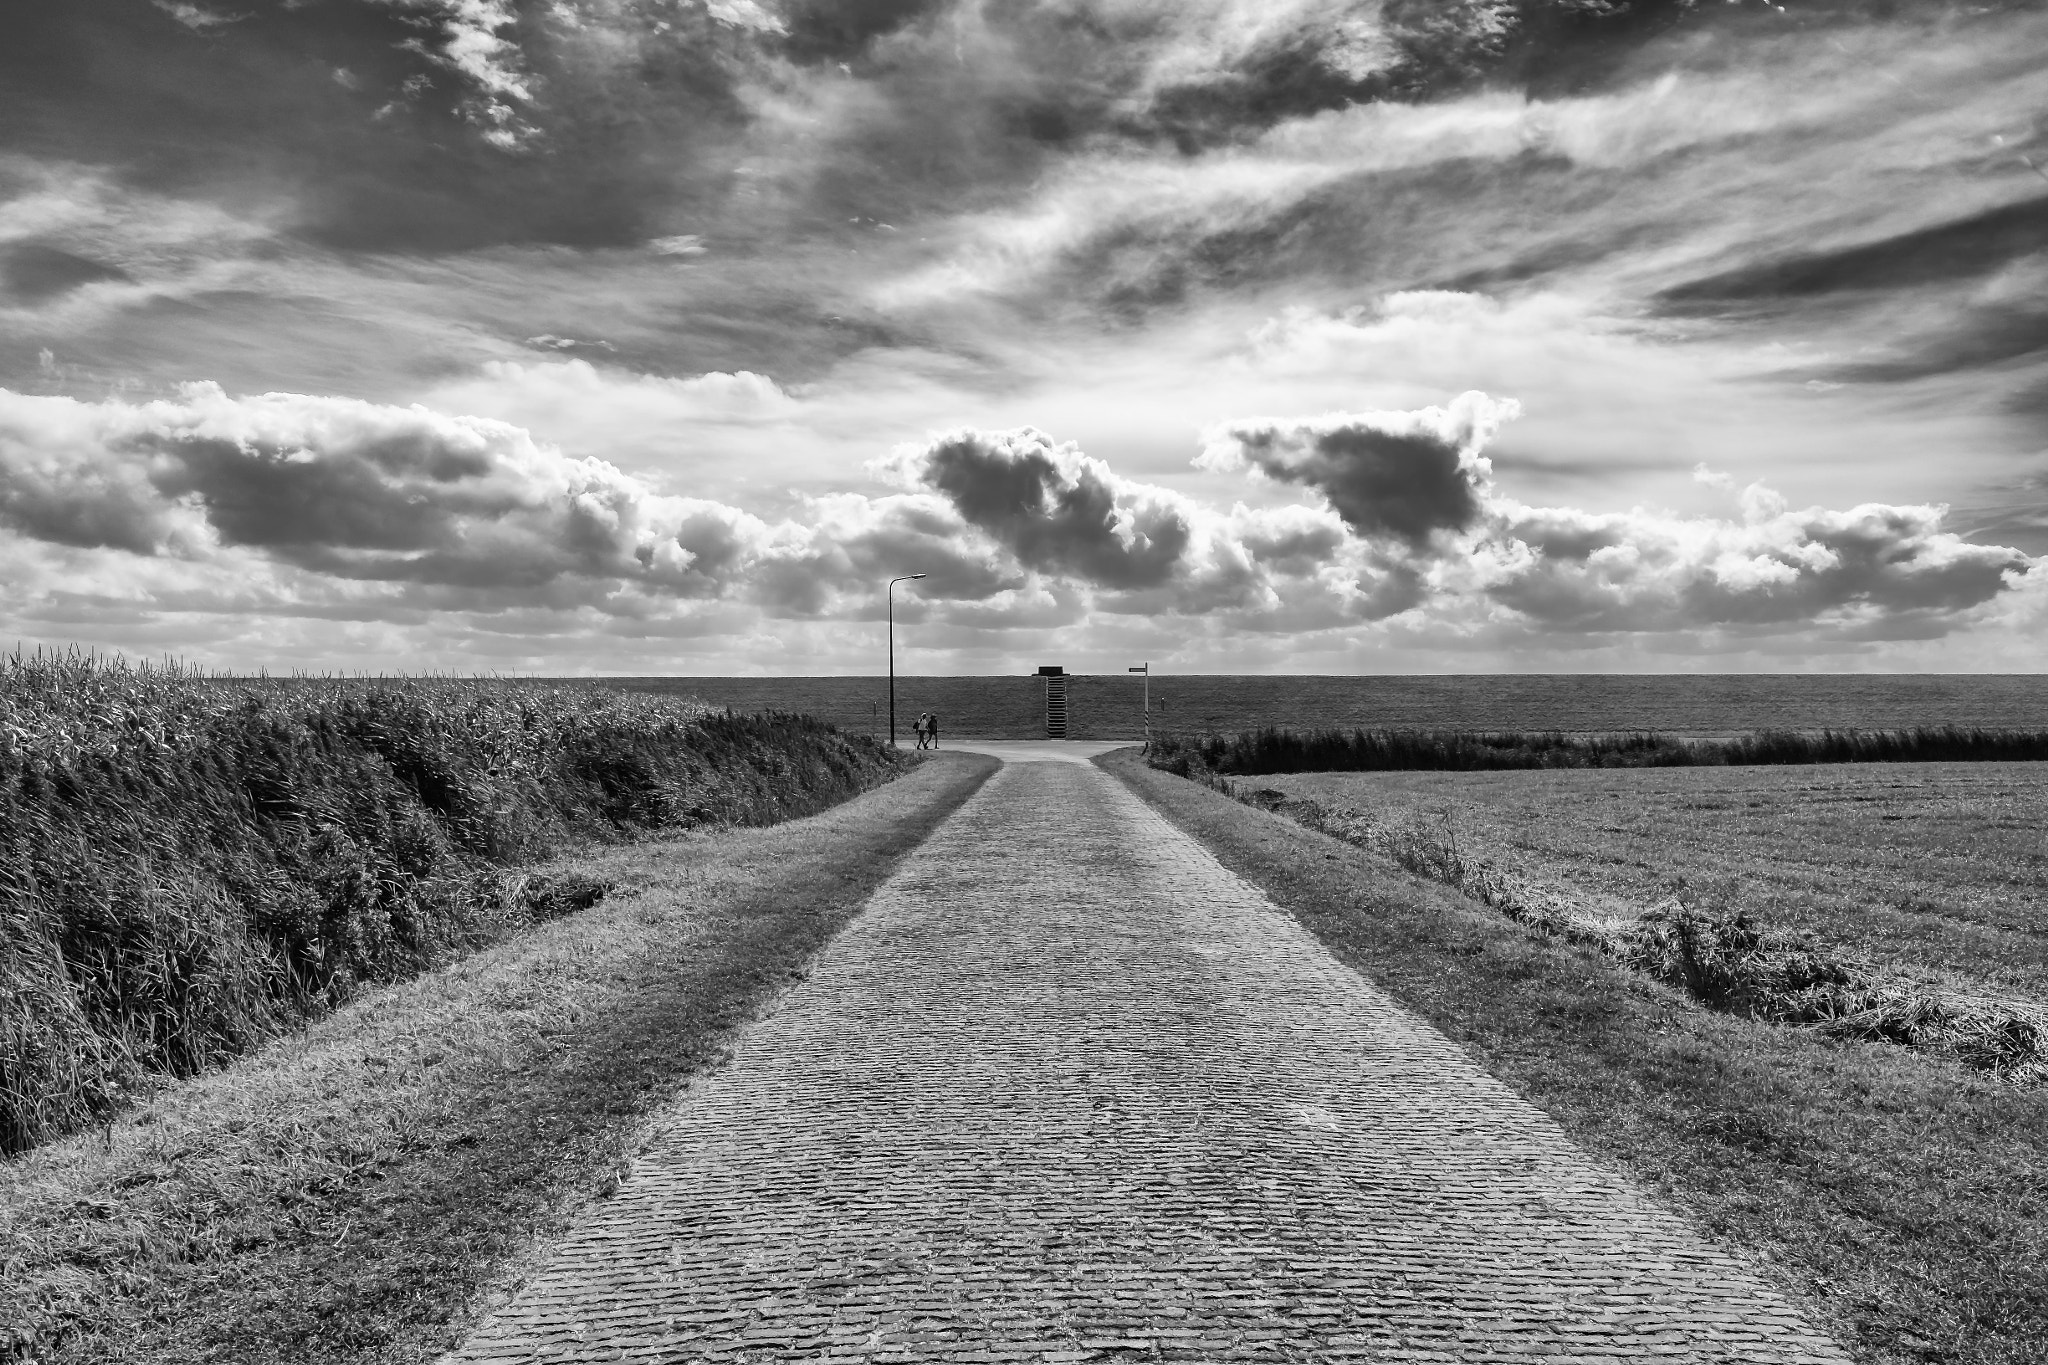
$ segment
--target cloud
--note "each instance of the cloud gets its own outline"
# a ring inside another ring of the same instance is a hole
[[[767,10],[756,0],[706,0],[705,9],[714,20],[727,25],[767,33],[781,34],[787,31],[783,21]]]
[[[44,243],[24,242],[0,247],[0,290],[22,305],[39,306],[87,285],[105,282],[133,283],[133,279],[126,271]]]
[[[1883,238],[1818,252],[1808,252],[1754,264],[1676,285],[1662,292],[1661,300],[1673,306],[1717,306],[1743,302],[1769,306],[1800,298],[1857,290],[1890,289],[1992,274],[2016,258],[2032,256],[2048,248],[2048,196],[2035,196]]]
[[[106,547],[144,555],[180,552],[205,539],[197,522],[166,502],[139,464],[121,459],[108,449],[93,410],[70,400],[27,396],[0,389],[0,526],[30,539],[77,547]]]
[[[459,104],[467,120],[480,127],[485,140],[505,150],[516,150],[539,135],[540,130],[528,120],[526,107],[535,103],[534,80],[526,68],[524,51],[505,33],[519,24],[519,14],[509,0],[376,0],[401,12],[420,14],[438,27],[439,44],[410,39],[410,47],[465,78],[475,92]]]
[[[1173,495],[1118,479],[1108,467],[1032,428],[1006,432],[959,431],[940,438],[909,459],[905,470],[912,479],[943,494],[967,523],[989,534],[1028,568],[1071,576],[1108,588],[1158,587],[1175,573],[1193,537],[1186,512]]]
[[[241,21],[246,15],[224,15],[181,0],[151,0],[154,6],[185,26],[198,32],[205,32]]]
[[[658,596],[718,596],[777,544],[778,530],[729,506],[658,495],[603,460],[567,458],[503,422],[356,401],[283,394],[234,399],[213,384],[192,384],[173,399],[137,404],[9,397],[0,414],[0,510],[16,530],[41,539],[155,555],[245,551],[330,578],[471,591],[503,605],[528,598],[596,600],[623,587]]]
[[[1971,543],[1944,528],[1943,507],[1881,504],[1797,510],[1759,484],[1743,490],[1736,517],[1528,506],[1496,489],[1483,448],[1512,405],[1477,394],[1415,411],[1241,421],[1212,436],[1203,464],[1317,492],[1317,503],[1226,507],[1121,476],[1108,464],[1033,428],[948,431],[875,462],[896,490],[794,496],[781,514],[665,491],[601,458],[571,456],[503,420],[281,392],[244,398],[201,383],[151,402],[0,395],[0,544],[23,561],[22,601],[38,611],[141,622],[235,611],[413,624],[456,619],[494,635],[628,630],[646,639],[765,630],[771,622],[858,623],[874,618],[887,577],[927,572],[907,616],[981,651],[1024,646],[1042,629],[1099,630],[1109,621],[1181,621],[1210,641],[1287,636],[1296,650],[1330,639],[1435,640],[1438,648],[1555,647],[1564,641],[1647,640],[1668,648],[1728,637],[1786,649],[1940,637],[2038,598],[2041,570],[2019,550]],[[791,402],[752,375],[674,381],[714,400]]]
[[[1486,595],[1543,627],[1579,632],[1668,632],[1726,628],[1749,633],[1821,626],[1882,638],[1953,629],[1963,614],[1991,603],[2036,573],[2028,556],[2012,548],[1972,544],[1942,528],[1944,507],[1867,504],[1842,511],[1813,508],[1793,512],[1768,491],[1752,485],[1742,522],[1678,518],[1640,511],[1602,515],[1501,504],[1493,532],[1475,558]]]
[[[1530,6],[1507,0],[1390,0],[1373,7],[1333,0],[1286,0],[1282,3],[1225,2],[1179,6],[1165,22],[1177,32],[1157,50],[1129,116],[1142,127],[1157,127],[1185,147],[1231,140],[1285,119],[1391,98],[1421,98],[1458,89],[1494,64]]]
[[[1503,423],[1519,414],[1519,405],[1472,390],[1445,407],[1409,412],[1335,413],[1308,419],[1256,418],[1229,424],[1208,432],[1198,465],[1217,470],[1243,469],[1279,481],[1309,487],[1324,495],[1354,533],[1364,538],[1391,536],[1421,549],[1438,533],[1464,530],[1479,520],[1489,466],[1479,452]]]

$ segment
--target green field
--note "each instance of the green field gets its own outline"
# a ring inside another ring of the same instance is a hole
[[[1439,728],[1589,732],[1656,730],[1683,735],[1721,735],[1760,729],[1884,729],[1923,726],[2048,729],[2048,679],[2035,675],[1655,675],[1313,676],[1161,675],[1151,680],[1154,725],[1185,733],[1242,730],[1261,726]],[[859,676],[830,678],[609,678],[606,686],[694,696],[719,707],[805,711],[855,733],[885,735],[888,721],[887,678]],[[991,738],[1043,737],[1042,684],[1034,676],[928,677],[899,674],[897,682],[898,735],[908,742],[910,720],[926,708],[940,713],[943,736]],[[1140,678],[1129,674],[1076,675],[1069,678],[1070,736],[1088,739],[1137,739],[1143,732]]]
[[[1378,823],[1450,821],[1460,842],[1476,856],[1502,859],[1533,879],[1635,908],[1665,898],[1680,881],[1726,898],[1771,925],[1809,931],[1896,968],[2043,999],[2048,985],[2048,765],[2024,763],[1923,763],[1741,768],[1288,774],[1246,779],[1242,783],[1369,814]]]

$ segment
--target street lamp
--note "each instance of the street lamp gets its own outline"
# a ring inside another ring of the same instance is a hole
[[[1149,693],[1149,662],[1142,665],[1127,668],[1127,672],[1144,674],[1143,688],[1144,744],[1144,753],[1150,752]]]
[[[889,741],[892,748],[896,747],[896,715],[894,681],[893,618],[893,587],[896,582],[924,579],[927,574],[917,573],[890,579],[888,586],[888,630],[889,690],[890,714]]]

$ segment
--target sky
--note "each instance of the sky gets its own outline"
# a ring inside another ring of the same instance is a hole
[[[1877,0],[74,0],[13,9],[0,50],[0,646],[98,649],[230,669],[696,675],[877,673],[893,604],[899,667],[928,674],[1154,669],[1226,673],[2038,671],[2048,667],[2048,5]]]

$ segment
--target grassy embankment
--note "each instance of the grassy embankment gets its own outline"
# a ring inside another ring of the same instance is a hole
[[[115,1114],[161,1078],[193,1075],[279,1035],[376,983],[394,981],[602,897],[603,883],[534,866],[574,845],[705,823],[758,825],[825,808],[899,771],[888,751],[796,715],[735,716],[674,699],[452,680],[251,682],[70,658],[15,656],[0,663],[0,1154]]]
[[[372,1365],[429,1361],[457,1341],[534,1266],[588,1200],[605,1198],[690,1077],[722,1061],[733,1031],[794,980],[907,854],[997,766],[977,756],[946,754],[824,814],[763,828],[704,828],[622,845],[589,847],[558,864],[559,873],[611,885],[605,901],[409,980],[368,991],[290,1037],[157,1094],[101,1131],[50,1142],[0,1167],[0,1359],[83,1365]]]
[[[1710,1008],[1585,941],[1537,930],[1439,881],[1409,872],[1382,849],[1346,841],[1118,754],[1102,762],[1290,911],[1338,955],[1470,1050],[1480,1062],[1555,1117],[1579,1143],[1614,1161],[1720,1238],[1755,1255],[1864,1361],[2015,1365],[2048,1357],[2048,1184],[2048,1086],[2021,1086],[1944,1053],[1827,1034]],[[1653,837],[1670,837],[1688,816],[1674,812]],[[1636,774],[1552,774],[1610,781]]]

